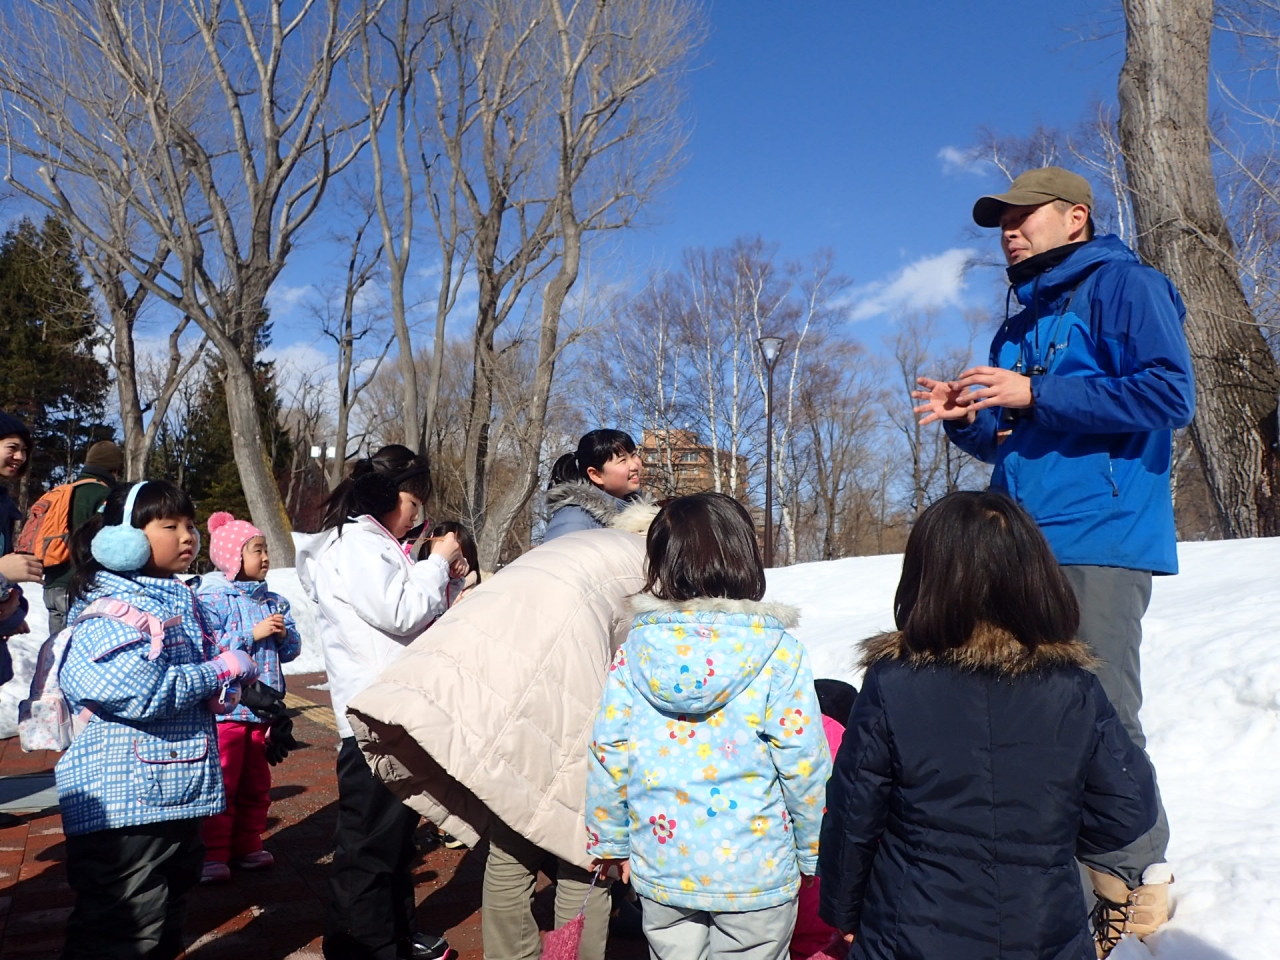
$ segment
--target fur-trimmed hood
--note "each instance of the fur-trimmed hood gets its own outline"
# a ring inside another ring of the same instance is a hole
[[[1032,652],[1007,631],[986,625],[980,625],[963,646],[938,653],[912,651],[907,647],[902,632],[890,632],[871,637],[862,643],[861,665],[866,668],[876,663],[896,660],[919,666],[953,666],[964,670],[989,671],[1016,676],[1074,667],[1092,670],[1098,663],[1085,644],[1077,640],[1061,643],[1041,644]]]
[[[796,627],[800,620],[799,608],[785,604],[714,597],[680,601],[663,600],[647,593],[640,593],[631,598],[631,608],[636,615],[651,613],[701,613],[738,614],[771,618],[786,630]]]
[[[545,495],[546,513],[549,520],[559,511],[567,507],[578,507],[591,516],[599,526],[607,526],[612,519],[625,508],[627,501],[615,497],[588,481],[576,481],[558,484],[549,489]]]
[[[659,513],[660,507],[645,493],[642,498],[627,505],[625,509],[613,516],[606,525],[613,529],[642,536],[646,536],[650,526]]]
[[[795,608],[779,604],[720,598],[703,598],[681,602],[665,601],[643,593],[630,598],[635,617],[626,645],[628,663],[640,694],[657,710],[671,713],[704,714],[732,700],[746,689],[774,656],[800,615]]]

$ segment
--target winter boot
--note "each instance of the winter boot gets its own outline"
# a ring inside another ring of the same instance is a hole
[[[1143,873],[1142,885],[1131,891],[1123,881],[1108,874],[1089,869],[1097,901],[1090,916],[1098,959],[1107,957],[1125,934],[1132,934],[1142,939],[1154,932],[1169,919],[1169,886],[1174,880],[1168,864],[1160,863],[1149,866]]]

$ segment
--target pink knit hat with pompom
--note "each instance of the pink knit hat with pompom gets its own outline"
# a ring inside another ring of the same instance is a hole
[[[234,580],[241,571],[243,546],[252,538],[263,535],[259,529],[247,521],[237,520],[228,512],[220,511],[212,514],[209,518],[207,524],[211,539],[209,549],[210,557],[214,565],[230,579]]]

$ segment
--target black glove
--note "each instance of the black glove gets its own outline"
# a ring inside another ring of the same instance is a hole
[[[270,766],[276,765],[287,758],[290,751],[298,749],[299,745],[292,733],[293,722],[290,717],[282,715],[273,720],[268,728],[266,739],[266,758]]]
[[[282,693],[259,680],[242,687],[240,702],[251,710],[263,722],[271,723],[284,716],[285,707]]]

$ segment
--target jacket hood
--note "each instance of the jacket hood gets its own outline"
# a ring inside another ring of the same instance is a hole
[[[339,532],[336,528],[307,536],[296,543],[295,562],[300,584],[308,597],[314,602],[320,602],[315,583],[316,566],[322,556],[336,540]]]
[[[267,590],[267,585],[265,581],[233,581],[220,571],[216,571],[201,577],[196,587],[197,594],[202,596],[206,595],[225,594],[241,595],[260,599]]]
[[[1013,677],[1073,667],[1093,670],[1098,664],[1084,643],[1074,640],[1063,643],[1041,644],[1032,652],[1006,631],[981,624],[964,645],[941,652],[914,652],[907,647],[903,635],[899,632],[881,634],[863,641],[861,663],[864,668],[879,662],[900,661],[916,666],[950,666],[969,671],[989,671]]]
[[[1018,301],[1025,306],[1031,306],[1033,301],[1054,301],[1079,284],[1084,278],[1104,264],[1112,262],[1125,262],[1140,263],[1135,253],[1115,235],[1106,234],[1086,243],[1062,262],[1023,282],[1015,287]]]
[[[757,677],[789,628],[799,623],[799,610],[787,605],[721,598],[702,598],[684,602],[664,601],[645,593],[632,597],[632,610],[636,615],[627,643],[627,664],[640,694],[655,708],[668,713],[705,715],[735,698]],[[725,630],[740,636],[748,630],[752,642],[719,642]]]
[[[561,509],[571,506],[577,506],[585,511],[602,526],[607,526],[614,517],[628,506],[629,501],[614,497],[593,484],[585,481],[578,481],[555,485],[545,495],[546,511],[548,519]]]
[[[615,515],[608,521],[607,526],[614,529],[643,536],[647,535],[648,530],[660,509],[654,501],[646,494],[643,499],[631,503],[623,510]]]

